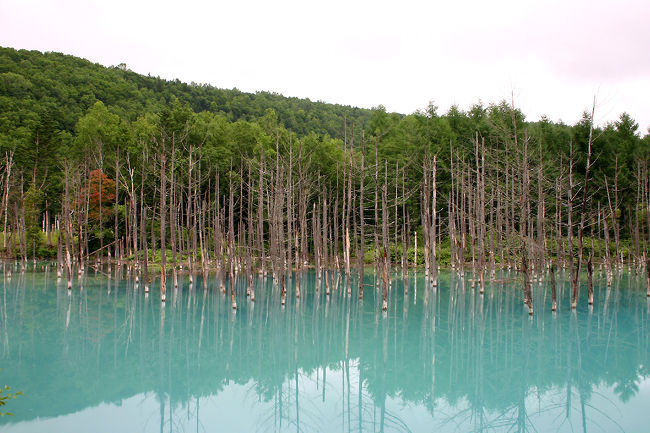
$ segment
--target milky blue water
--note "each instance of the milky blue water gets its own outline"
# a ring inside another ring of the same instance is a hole
[[[570,312],[568,284],[560,273],[558,313],[550,312],[550,290],[542,283],[534,283],[535,315],[530,318],[522,301],[520,277],[514,273],[496,275],[500,282],[488,284],[482,297],[471,285],[469,275],[464,279],[443,271],[437,288],[426,287],[423,275],[410,278],[408,295],[397,277],[391,287],[388,312],[382,313],[379,292],[375,293],[372,276],[367,274],[365,300],[358,300],[356,279],[352,281],[352,296],[347,296],[344,279],[334,280],[330,297],[316,288],[314,272],[304,276],[301,299],[295,300],[291,277],[286,307],[281,305],[279,291],[270,280],[256,279],[256,303],[246,299],[243,282],[238,285],[238,311],[232,312],[229,295],[222,294],[212,278],[205,292],[200,281],[192,288],[185,277],[177,290],[169,290],[166,304],[162,306],[157,285],[147,297],[122,268],[108,276],[107,269],[75,279],[71,292],[41,265],[22,273],[14,267],[11,279],[0,276],[0,382],[25,393],[2,408],[15,414],[0,418],[1,432],[390,432],[525,431],[548,432],[650,432],[650,308],[643,276],[624,271],[608,290],[602,277],[596,279],[595,306],[587,307],[584,287],[577,312]]]

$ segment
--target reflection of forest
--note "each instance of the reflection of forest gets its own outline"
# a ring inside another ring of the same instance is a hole
[[[234,314],[226,297],[218,291],[183,287],[173,292],[162,309],[155,295],[148,298],[127,279],[87,276],[84,288],[68,292],[52,273],[17,274],[2,283],[1,350],[3,379],[26,394],[11,403],[13,412],[21,415],[12,421],[72,413],[101,402],[116,402],[147,391],[163,395],[171,406],[188,403],[219,392],[230,382],[245,384],[253,380],[261,400],[287,402],[281,395],[289,388],[296,397],[299,376],[323,377],[327,370],[339,370],[349,381],[338,387],[355,420],[361,422],[363,405],[371,404],[384,421],[387,398],[392,397],[423,405],[433,414],[442,400],[451,405],[467,401],[469,413],[454,415],[473,418],[475,424],[505,422],[484,417],[485,412],[501,413],[522,430],[526,429],[525,400],[530,394],[565,389],[563,411],[583,410],[596,386],[611,385],[624,403],[638,391],[638,382],[650,374],[650,310],[636,276],[618,278],[611,290],[597,285],[595,307],[572,313],[562,303],[568,299],[567,288],[560,287],[560,313],[551,314],[549,297],[540,286],[535,286],[536,315],[530,319],[516,290],[492,284],[483,297],[457,278],[444,273],[438,290],[424,289],[423,280],[404,298],[399,281],[394,283],[389,313],[382,314],[370,289],[364,302],[346,295],[340,288],[329,298],[308,289],[299,301],[289,297],[287,307],[280,307],[280,297],[270,286],[259,290],[257,303],[241,302],[242,308]],[[351,389],[349,368],[357,368],[364,391]],[[298,400],[293,402],[294,414],[299,416]]]

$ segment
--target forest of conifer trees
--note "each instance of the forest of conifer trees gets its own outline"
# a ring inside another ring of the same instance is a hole
[[[177,285],[179,274],[207,282],[207,273],[217,274],[218,289],[230,294],[233,309],[238,307],[234,280],[246,281],[246,296],[255,297],[254,275],[270,273],[284,296],[301,296],[301,276],[307,268],[317,270],[317,286],[329,293],[338,287],[363,298],[365,273],[373,267],[385,310],[391,280],[406,277],[408,270],[421,265],[433,286],[440,266],[469,274],[482,293],[487,279],[494,279],[496,270],[504,268],[521,271],[524,298],[532,315],[531,283],[560,267],[570,270],[573,309],[577,304],[581,273],[602,267],[609,280],[621,266],[643,268],[648,258],[650,227],[650,135],[640,136],[637,123],[625,112],[612,124],[596,125],[597,101],[584,101],[589,108],[574,126],[548,120],[528,121],[513,101],[485,105],[478,103],[466,110],[454,106],[441,115],[434,104],[412,115],[389,113],[382,107],[364,110],[262,94],[247,94],[145,77],[115,68],[105,68],[68,56],[2,49],[0,53],[0,144],[2,155],[0,167],[2,246],[4,257],[26,260],[56,257],[58,272],[73,286],[73,274],[103,263],[128,267],[146,289],[154,279],[159,282],[164,302],[166,288]]]

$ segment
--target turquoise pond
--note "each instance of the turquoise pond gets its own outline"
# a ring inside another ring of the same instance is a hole
[[[285,307],[281,305],[279,289],[268,279],[256,279],[256,302],[247,301],[243,281],[238,284],[238,311],[232,311],[229,295],[221,294],[212,278],[204,291],[200,279],[193,288],[184,277],[178,290],[170,289],[164,306],[156,282],[147,296],[123,270],[92,272],[76,280],[72,291],[41,263],[22,273],[14,267],[11,279],[0,275],[0,382],[24,393],[1,408],[14,414],[0,418],[1,432],[414,432],[650,432],[650,301],[645,297],[646,281],[643,274],[625,271],[616,276],[609,290],[601,273],[596,276],[594,307],[588,307],[583,286],[577,311],[570,311],[567,274],[559,273],[559,312],[551,313],[550,290],[544,283],[534,283],[535,316],[530,317],[522,301],[520,277],[515,272],[498,274],[499,283],[489,283],[483,296],[465,279],[443,270],[437,288],[427,287],[423,274],[412,275],[406,296],[401,278],[393,280],[387,313],[381,311],[381,295],[372,288],[373,276],[366,275],[366,298],[359,301],[354,278],[352,296],[347,295],[343,278],[328,297],[323,287],[316,291],[315,273],[304,274],[301,299],[297,300],[290,289]]]

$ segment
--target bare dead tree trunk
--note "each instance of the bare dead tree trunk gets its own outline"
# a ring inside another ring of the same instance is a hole
[[[85,259],[86,255],[89,251],[89,235],[88,231],[89,223],[90,194],[86,192],[84,203],[83,214],[84,212],[84,224],[78,224],[78,247],[79,245],[78,254],[79,254],[78,259],[79,263],[78,272],[79,276],[85,272]],[[86,191],[90,192],[90,184],[91,180],[87,162],[87,160],[84,167],[84,177],[86,180]]]
[[[178,287],[177,252],[177,239],[176,235],[177,227],[177,219],[176,211],[177,207],[176,198],[176,181],[175,174],[176,170],[175,157],[176,156],[175,141],[172,141],[171,158],[170,193],[169,219],[170,223],[170,239],[172,254],[172,283],[175,289]]]
[[[312,229],[313,245],[315,266],[316,276],[316,290],[319,290],[320,286],[321,278],[321,262],[320,235],[320,225],[319,221],[320,207],[317,207],[317,203],[313,203],[312,212]]]
[[[65,249],[66,253],[66,260],[67,288],[72,289],[72,266],[71,253],[70,253],[72,246],[72,225],[71,216],[69,174],[69,172],[67,165],[64,170],[64,186],[65,190],[64,203]],[[61,231],[58,235],[61,236]]]
[[[140,237],[142,244],[140,250],[144,252],[144,256],[142,259],[141,267],[143,274],[145,294],[149,292],[148,258],[148,246],[146,234],[146,208],[144,204],[144,191],[145,167],[146,155],[143,149],[141,182],[140,189]]]
[[[103,232],[103,201],[102,197],[103,189],[103,176],[104,178],[103,161],[104,159],[102,151],[100,147],[99,154],[99,174],[98,178],[99,186],[98,185],[99,193],[98,205],[99,217],[99,231],[100,249],[99,254],[96,258],[96,264],[98,265],[103,262],[104,233]],[[90,255],[90,251],[87,250],[86,253]],[[88,192],[90,196],[90,188]],[[90,179],[91,183],[92,183],[92,178]],[[92,171],[91,174],[92,177]]]
[[[586,219],[588,201],[589,199],[588,191],[589,181],[589,174],[591,166],[591,152],[593,140],[593,122],[595,107],[595,99],[592,107],[592,111],[590,121],[590,129],[588,143],[588,147],[585,174],[583,185],[580,223],[578,230],[578,246],[577,263],[574,275],[574,281],[572,297],[572,307],[574,310],[577,306],[579,278],[581,268],[583,251],[583,237]]]
[[[114,248],[114,257],[118,262],[121,261],[122,257],[118,255],[119,248],[118,247],[118,240],[120,237],[118,233],[118,216],[119,194],[119,184],[120,170],[119,145],[116,151],[115,179],[115,193],[114,216],[114,239],[115,243]]]
[[[423,244],[424,270],[425,278],[429,278],[431,260],[430,262],[429,256],[431,249],[429,245],[431,237],[429,233],[431,229],[430,224],[431,219],[430,214],[430,205],[429,201],[430,197],[429,186],[430,188],[429,171],[429,159],[426,155],[423,164],[423,182],[421,194],[421,216],[422,226]]]
[[[387,255],[389,239],[388,238],[388,226],[387,203],[387,191],[386,182],[382,186],[382,223],[383,257],[383,267],[382,265],[383,274],[382,310],[387,311],[387,306],[389,283],[388,259]]]
[[[261,274],[266,275],[265,264],[265,255],[263,222],[264,210],[263,178],[264,172],[264,149],[263,145],[260,145],[260,162],[258,184],[258,196],[257,219],[257,232],[258,249],[260,256],[260,270]]]
[[[322,205],[322,214],[323,212],[322,223],[322,257],[324,274],[326,290],[326,295],[330,295],[329,269],[328,258],[328,245],[329,241],[328,236],[328,228],[327,211],[328,207],[327,198],[327,188],[325,188],[323,193],[324,195]]]
[[[352,174],[351,170],[352,166],[351,161],[351,157],[346,154],[344,178],[347,174],[347,185],[344,181],[344,221],[343,223],[345,235],[344,254],[346,286],[348,296],[351,296],[351,285],[350,276],[351,272],[350,263],[350,257],[351,253],[350,244],[350,211],[352,204]]]
[[[615,166],[614,189],[614,206],[612,210],[610,202],[610,211],[612,215],[612,227],[614,231],[616,248],[616,255],[615,263],[619,263],[619,259],[622,266],[622,252],[620,238],[620,226],[618,222],[617,212],[620,204],[618,197],[619,188],[618,185],[619,174],[618,159],[618,153],[615,157]]]
[[[374,259],[375,275],[380,275],[382,261],[383,257],[380,253],[379,236],[378,232],[379,228],[379,212],[378,208],[379,204],[379,193],[378,170],[379,165],[378,156],[378,140],[376,137],[375,142],[375,181],[374,188],[375,186],[374,203],[375,216],[374,225],[374,246],[375,250]],[[378,278],[376,281],[377,287],[379,284]]]
[[[605,268],[607,284],[610,287],[612,283],[612,260],[610,250],[610,236],[608,224],[607,220],[608,216],[604,208],[602,214],[603,230],[605,246]]]
[[[247,293],[250,297],[251,301],[255,302],[255,293],[253,279],[252,251],[253,245],[252,241],[253,239],[254,228],[253,215],[253,196],[252,177],[251,166],[249,163],[248,168],[248,180],[247,203],[247,221],[248,225],[247,248],[247,261],[246,265],[247,269]]]
[[[362,131],[361,161],[360,174],[359,205],[359,217],[360,231],[359,235],[360,239],[360,250],[357,255],[358,265],[358,270],[359,298],[363,300],[364,288],[364,267],[365,245],[365,226],[364,203],[364,191],[365,169],[365,139]]]
[[[556,285],[555,272],[556,268],[555,264],[551,264],[550,272],[551,282],[551,287],[552,307],[552,311],[556,311],[557,309],[557,300]]]
[[[641,192],[642,188],[641,179],[641,163],[637,159],[637,186],[636,191],[637,193],[634,210],[634,221],[633,238],[635,249],[635,261],[638,262],[640,258],[641,254],[640,242],[639,215],[639,210],[641,198]]]
[[[6,251],[7,245],[6,241],[7,237],[8,207],[9,197],[9,192],[11,176],[11,172],[13,164],[13,158],[14,152],[12,151],[5,154],[6,160],[5,175],[4,188],[4,192],[2,202],[2,209],[4,216],[3,239],[3,247]]]
[[[216,185],[215,189],[216,201],[215,224],[215,248],[217,252],[217,271],[219,288],[223,294],[226,290],[225,285],[226,267],[225,250],[224,246],[225,234],[225,219],[224,211],[221,205],[220,190],[220,182],[219,175],[217,172],[216,179]]]
[[[429,227],[428,233],[429,235],[429,243],[428,241],[429,252],[428,256],[430,261],[429,270],[429,277],[430,283],[433,287],[437,287],[438,271],[436,238],[438,231],[437,226],[438,222],[437,209],[437,155],[434,155],[431,168],[432,196],[431,219],[426,223]]]
[[[649,257],[649,253],[648,249],[650,246],[650,168],[647,159],[644,163],[644,187],[645,191],[644,198],[645,202],[646,222],[646,243],[645,250],[646,260],[646,264]]]
[[[293,174],[293,142],[290,135],[288,169],[288,177],[286,189],[285,188],[286,194],[287,220],[286,226],[287,226],[285,239],[286,251],[286,271],[288,271],[290,275],[293,271],[293,253],[292,249],[294,225],[294,197]]]
[[[484,294],[485,290],[485,269],[486,265],[485,256],[485,171],[484,139],[479,149],[479,144],[478,133],[476,133],[475,137],[476,181],[477,221],[476,223],[478,264],[479,268],[478,272],[479,284],[479,290],[480,294]]]
[[[650,258],[649,256],[646,260],[646,265],[647,285],[647,297],[649,297],[650,299]]]
[[[300,297],[300,282],[302,275],[302,271],[306,258],[307,242],[307,220],[306,216],[307,212],[307,195],[305,191],[306,182],[303,170],[302,147],[302,140],[299,145],[299,163],[298,167],[299,173],[298,204],[300,242],[298,238],[298,232],[296,232],[295,239],[296,261],[295,288],[296,299]]]
[[[162,145],[160,167],[160,173],[161,177],[160,184],[160,236],[161,258],[160,280],[161,298],[162,303],[166,301],[166,226],[167,202],[166,157],[165,139],[161,139]]]
[[[589,256],[589,260],[587,262],[587,288],[589,299],[589,305],[594,305],[594,268],[591,262],[591,256]]]
[[[521,174],[522,178],[521,185],[522,192],[521,197],[521,208],[520,225],[521,239],[523,243],[522,254],[522,271],[524,275],[524,300],[529,309],[529,315],[533,315],[533,305],[529,266],[529,249],[531,244],[530,239],[529,226],[530,218],[529,195],[529,176],[528,153],[528,135],[526,131],[526,136],[523,145],[523,152],[521,165],[522,169]],[[515,147],[516,145],[516,138],[515,136]]]
[[[402,263],[402,276],[404,287],[404,291],[407,296],[409,291],[408,280],[408,248],[407,235],[408,231],[407,226],[406,199],[405,176],[405,170],[403,170],[402,175],[402,222],[401,233],[402,255],[401,259]]]
[[[204,238],[205,236],[205,222],[204,217],[206,210],[207,205],[206,205],[205,201],[202,201],[200,212],[199,227],[199,243],[201,255],[202,282],[203,289],[207,291],[208,269],[208,254],[207,249],[205,246]]]
[[[527,304],[529,311],[529,315],[533,315],[533,307],[531,287],[529,271],[528,262],[529,260],[527,251],[527,247],[525,244],[522,250],[522,272],[524,276],[524,283],[525,303]]]
[[[574,309],[577,307],[578,288],[578,279],[574,277],[574,270],[573,263],[574,265],[573,244],[573,199],[574,201],[573,192],[573,147],[571,141],[570,144],[569,178],[569,187],[567,197],[567,222],[568,230],[567,234],[569,265],[569,269],[571,284],[571,308]]]
[[[538,266],[538,272],[540,273],[544,272],[544,270],[546,259],[546,236],[544,224],[545,206],[545,201],[543,183],[543,169],[542,146],[541,139],[539,143],[538,178],[538,194],[537,217],[537,222],[536,226],[537,232]]]
[[[232,308],[236,310],[237,308],[235,289],[234,253],[234,202],[232,182],[232,163],[229,174],[229,219],[228,223],[229,227],[228,232],[228,249],[229,271],[229,281],[230,287]]]

